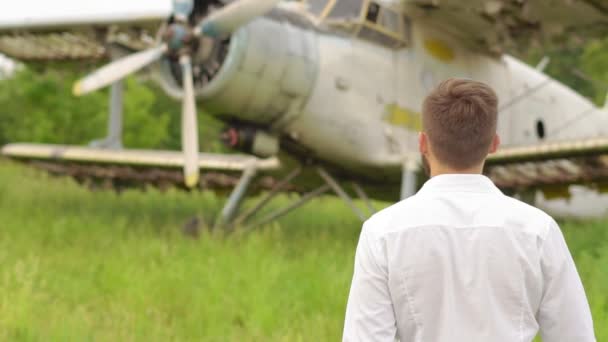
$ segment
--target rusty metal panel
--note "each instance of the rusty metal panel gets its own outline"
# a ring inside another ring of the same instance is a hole
[[[528,188],[539,188],[545,186],[551,186],[577,184],[590,185],[599,184],[608,181],[608,155],[592,156],[563,159],[528,162],[521,162],[504,165],[489,165],[486,169],[485,174],[493,180],[498,187],[505,189],[524,190]]]
[[[67,32],[61,32],[57,33],[49,33],[33,35],[31,34],[17,34],[0,36],[0,52],[10,57],[24,61],[41,61],[64,60],[91,59],[98,59],[106,57],[106,51],[105,47],[89,36]]]

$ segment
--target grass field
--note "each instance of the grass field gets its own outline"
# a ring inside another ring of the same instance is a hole
[[[344,312],[352,270],[352,261],[360,226],[357,220],[338,199],[322,198],[279,221],[247,235],[204,234],[197,240],[184,236],[181,232],[182,223],[197,213],[212,217],[220,208],[223,200],[210,193],[156,192],[91,192],[66,179],[55,179],[38,172],[0,160],[0,341],[335,341],[340,339]],[[564,231],[586,287],[594,315],[598,341],[608,341],[608,221],[563,222]]]

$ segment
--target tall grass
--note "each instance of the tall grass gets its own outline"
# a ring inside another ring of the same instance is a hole
[[[0,160],[0,341],[334,341],[340,339],[344,312],[352,270],[352,264],[360,223],[338,199],[321,198],[279,221],[249,234],[224,235],[203,232],[199,239],[191,239],[181,233],[181,226],[195,214],[209,219],[220,210],[223,200],[210,193],[156,192],[91,192],[66,179],[52,179],[41,173]],[[608,340],[608,232],[603,221],[566,222],[563,226],[591,301],[599,341]]]

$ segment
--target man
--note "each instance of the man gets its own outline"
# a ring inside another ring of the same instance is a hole
[[[497,115],[497,97],[493,90],[483,83],[460,79],[450,79],[440,84],[425,100],[423,106],[423,131],[419,136],[419,150],[430,171],[430,178],[417,194],[376,214],[364,224],[356,253],[354,274],[345,318],[344,341],[456,342],[528,342],[533,340],[539,329],[544,342],[595,342],[592,319],[582,284],[559,227],[551,217],[539,210],[502,194],[489,179],[481,174],[488,153],[496,152],[500,138],[496,135]]]

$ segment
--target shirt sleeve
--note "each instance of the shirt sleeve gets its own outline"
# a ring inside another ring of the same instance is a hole
[[[541,267],[543,279],[543,294],[537,316],[543,342],[592,342],[596,341],[594,334],[591,313],[582,283],[561,231],[556,223],[552,221],[549,231],[542,247],[541,256]]]
[[[381,341],[394,342],[396,337],[396,324],[394,312],[388,286],[388,273],[386,263],[386,257],[380,257],[376,243],[369,234],[369,221],[364,224],[356,251],[354,272],[347,306],[343,336],[343,342],[363,341],[368,342]]]

